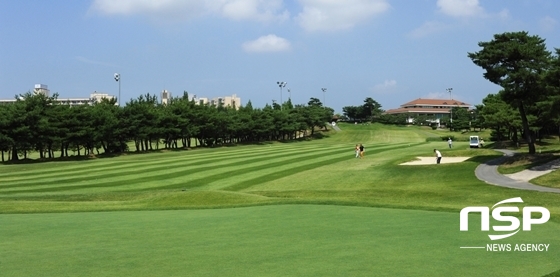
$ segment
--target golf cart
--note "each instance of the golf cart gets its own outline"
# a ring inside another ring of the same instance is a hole
[[[470,136],[469,143],[470,148],[479,148],[480,146],[480,140],[479,136]]]

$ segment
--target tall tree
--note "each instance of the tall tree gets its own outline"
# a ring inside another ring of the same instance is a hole
[[[548,103],[543,103],[549,106],[547,117],[558,131],[559,138],[560,140],[560,48],[555,48],[555,54],[552,60],[551,69],[547,74],[546,79],[547,89],[551,95],[548,100]]]
[[[9,116],[10,118],[12,114],[11,110],[11,106],[5,105],[0,105],[0,149],[3,163],[5,160],[5,152],[10,150],[14,142],[9,136],[8,128],[10,123]]]
[[[523,127],[523,133],[529,146],[529,153],[535,153],[535,138],[534,134],[530,129],[528,119],[528,112],[536,103],[545,99],[546,95],[543,85],[542,79],[550,64],[551,53],[546,50],[545,40],[537,36],[531,36],[526,32],[508,32],[501,34],[495,34],[493,41],[477,43],[483,49],[473,53],[468,53],[468,57],[477,65],[481,67],[486,71],[483,76],[491,82],[500,86],[504,89],[501,95],[505,102],[519,110]]]
[[[343,112],[344,115],[352,121],[361,120],[362,108],[361,106],[346,106],[342,108]]]
[[[518,130],[521,130],[522,126],[521,119],[519,115],[519,111],[515,109],[503,101],[499,94],[503,92],[502,91],[498,94],[490,94],[482,100],[483,104],[480,108],[480,112],[479,117],[481,117],[485,127],[491,128],[495,131],[493,134],[495,140],[501,141],[506,137],[516,143],[518,142]]]
[[[368,97],[364,100],[364,104],[362,105],[362,109],[363,117],[365,118],[369,118],[373,122],[373,118],[378,116],[382,114],[381,105],[376,101],[370,97]]]

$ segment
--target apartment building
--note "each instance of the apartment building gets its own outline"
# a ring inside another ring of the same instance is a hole
[[[116,99],[116,97],[112,95],[95,91],[89,95],[91,97],[74,97],[70,98],[58,97],[56,101],[60,103],[73,106],[78,105],[91,105],[97,102],[100,102],[103,98],[110,99]],[[41,84],[36,84],[32,92],[35,94],[42,94],[50,98],[50,91],[47,85]],[[11,104],[16,102],[16,99],[0,99],[0,105],[5,104]]]

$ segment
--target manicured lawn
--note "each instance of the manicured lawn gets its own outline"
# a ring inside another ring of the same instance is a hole
[[[515,190],[488,185],[475,177],[474,170],[479,163],[502,155],[490,149],[469,149],[468,142],[456,141],[450,150],[445,141],[425,141],[437,132],[416,127],[340,124],[341,132],[330,131],[325,138],[311,141],[213,148],[140,154],[132,153],[118,157],[73,161],[0,165],[0,238],[0,260],[0,272],[10,272],[14,276],[126,276],[130,275],[159,276],[187,275],[194,276],[339,276],[343,275],[373,276],[377,275],[396,276],[541,276],[559,269],[560,251],[560,194]],[[481,244],[492,243],[483,231],[459,232],[459,211],[466,206],[492,206],[500,200],[521,196],[525,205],[544,206],[551,212],[551,220],[529,232],[521,232],[504,243],[551,243],[551,249],[545,253],[500,253],[459,249],[462,244]],[[469,156],[470,160],[456,164],[405,166],[398,165],[419,156],[433,156],[433,148],[440,149],[444,157]],[[363,143],[366,148],[365,159],[354,159],[355,143]],[[558,174],[550,174],[546,182],[560,183]]]
[[[534,227],[539,236],[519,234],[518,242],[547,243],[552,245],[548,252],[488,252],[483,249],[459,249],[460,246],[486,245],[487,237],[480,232],[458,232],[457,213],[375,208],[316,205],[277,205],[273,206],[227,209],[167,211],[80,213],[13,215],[0,215],[0,237],[7,238],[0,241],[0,269],[4,276],[540,276],[558,269],[560,237],[556,235],[560,226],[556,223]],[[473,217],[472,227],[479,227],[476,222],[479,217]]]

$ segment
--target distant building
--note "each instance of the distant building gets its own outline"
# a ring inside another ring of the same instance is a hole
[[[35,94],[42,94],[48,97],[50,96],[50,90],[49,90],[47,85],[41,84],[35,84],[33,92]]]
[[[209,103],[209,102],[208,98],[203,97],[199,98],[196,97],[196,94],[195,97],[192,99],[194,100],[196,104],[201,105],[205,105]]]
[[[56,102],[73,106],[78,105],[91,105],[97,102],[100,102],[103,98],[111,100],[116,98],[115,96],[105,93],[95,92],[91,93],[89,98],[81,97],[83,98],[66,98],[58,97]],[[41,84],[35,84],[33,91],[34,94],[42,94],[48,97],[50,96],[50,91],[47,85]],[[0,99],[0,104],[11,104],[16,102],[16,99]],[[114,104],[118,106],[118,103]]]
[[[426,99],[418,98],[418,99],[411,101],[400,106],[400,108],[387,110],[384,114],[403,114],[407,115],[407,123],[413,123],[413,117],[422,115],[429,116],[435,118],[434,122],[439,126],[441,118],[445,117],[449,117],[451,112],[451,108],[456,107],[466,109],[470,109],[471,105],[462,101],[453,99]]]
[[[171,92],[167,91],[168,90],[163,90],[160,95],[161,103],[162,104],[166,105],[170,103],[171,99],[172,99]]]
[[[196,104],[200,105],[211,104],[209,105],[219,106],[221,105],[225,107],[232,107],[236,109],[236,110],[240,108],[241,104],[241,100],[235,93],[231,96],[217,97],[210,99],[203,97],[198,97],[197,98],[195,94],[192,99],[193,99]]]
[[[116,99],[116,97],[108,94],[106,93],[101,93],[95,92],[91,94],[89,98],[64,98],[60,97],[57,99],[57,103],[58,102],[72,106],[81,105],[92,105],[95,103],[99,103],[104,98],[109,100],[114,99]],[[116,106],[119,103],[115,103]]]
[[[90,95],[90,100],[94,101],[95,102],[101,102],[103,98],[104,99],[111,100],[115,99],[116,101],[116,97],[112,95],[110,95],[106,93],[95,92],[91,94]],[[118,104],[119,103],[115,104],[118,105]]]

